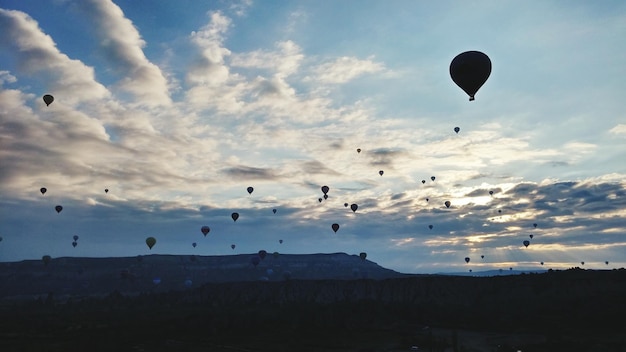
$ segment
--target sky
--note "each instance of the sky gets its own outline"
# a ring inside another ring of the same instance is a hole
[[[510,269],[612,269],[626,266],[626,41],[626,1],[365,1],[213,1],[1,0],[0,11],[0,261],[64,257],[114,257],[159,254],[222,255],[276,251],[290,254],[367,252],[367,259],[404,274]],[[453,57],[470,49],[487,53],[492,63],[491,75],[472,101],[451,79],[449,69]],[[47,107],[41,97],[51,93],[55,101]],[[144,241],[150,236],[158,241],[151,250]],[[323,200],[323,185],[329,186],[328,198]],[[355,213],[345,203],[359,205]],[[200,227],[210,226],[205,237]]]

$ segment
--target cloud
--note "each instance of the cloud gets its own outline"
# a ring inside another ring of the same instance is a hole
[[[278,176],[277,171],[271,169],[254,167],[242,166],[235,166],[237,167],[232,167],[222,170],[222,173],[229,177],[231,177],[236,180],[264,180],[268,181],[275,180]]]
[[[626,124],[617,124],[617,125],[610,129],[609,132],[610,133],[616,135],[626,135]]]
[[[2,70],[1,72],[0,70],[0,86],[4,85],[6,83],[14,83],[18,80],[17,79],[15,76],[11,75],[9,71]]]
[[[275,45],[277,50],[272,52],[268,51],[258,50],[252,52],[233,54],[230,62],[233,67],[255,68],[271,70],[277,77],[284,78],[296,73],[304,57],[301,49],[297,44],[289,40],[287,41],[277,42]]]
[[[307,78],[309,80],[313,80],[331,84],[340,84],[348,82],[362,75],[381,72],[386,70],[384,64],[373,61],[373,58],[362,60],[357,58],[344,56],[332,61],[325,63],[313,68],[314,75]]]
[[[19,11],[0,9],[0,30],[3,34],[0,40],[0,46],[15,56],[19,71],[42,80],[48,87],[49,92],[53,94],[56,98],[55,104],[71,104],[105,98],[110,96],[109,90],[95,80],[94,69],[85,65],[81,61],[71,59],[66,55],[59,52],[53,39],[41,31],[36,21],[27,14]]]

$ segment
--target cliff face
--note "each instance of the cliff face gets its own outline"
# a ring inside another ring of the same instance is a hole
[[[32,260],[13,263],[0,263],[0,297],[35,296],[52,292],[57,295],[84,296],[106,294],[116,290],[128,294],[144,292],[165,292],[170,290],[187,289],[207,283],[232,282],[300,280],[347,280],[368,278],[377,279],[404,277],[404,275],[382,267],[370,261],[362,260],[357,256],[343,253],[328,254],[292,255],[281,254],[277,255],[269,254],[255,266],[250,260],[257,254],[248,254],[225,256],[191,256],[157,255],[117,258],[54,258],[46,265],[41,261]]]

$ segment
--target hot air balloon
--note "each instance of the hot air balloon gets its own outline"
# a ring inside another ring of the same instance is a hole
[[[533,239],[534,235],[532,234],[529,235],[530,239]]]
[[[75,241],[74,242],[73,240],[72,245],[74,248],[77,246],[77,242]]]
[[[254,256],[250,258],[251,265],[252,263],[255,268],[257,267],[257,266],[260,262],[260,258],[258,256]]]
[[[47,192],[47,188],[43,187],[39,189],[41,190],[40,191],[42,195],[46,193]]]
[[[247,187],[247,191],[250,195],[253,191],[255,189],[252,187]]]
[[[323,197],[325,200],[328,199],[329,195],[328,197],[328,194],[324,194]]]
[[[43,96],[43,100],[48,107],[54,100],[54,97],[52,95],[48,94],[47,94]]]
[[[327,194],[329,191],[329,187],[325,185],[326,186],[322,186],[321,189],[324,194]]]
[[[106,187],[104,191],[106,192],[104,193],[106,193],[110,192],[109,191],[108,187],[107,189]]]
[[[584,265],[586,263],[583,261],[581,261],[581,265]]]
[[[533,227],[536,228],[538,226],[537,223],[533,223]]]
[[[202,226],[201,228],[201,232],[204,234],[205,238],[206,236],[210,231],[210,227],[208,226]]]
[[[338,225],[340,224],[334,223],[331,226],[331,227],[335,233],[337,232],[340,226]]]
[[[283,240],[281,239],[279,239],[279,243],[282,244],[283,242]]]
[[[234,219],[232,220],[236,222],[239,217],[239,214],[237,212],[233,212],[231,215],[231,218]]]
[[[427,203],[429,200],[429,198],[426,198]]]
[[[458,134],[460,130],[460,128],[458,127],[454,127],[454,131]]]
[[[55,209],[57,213],[60,213],[63,209],[64,208],[60,205],[57,205],[56,207],[55,205]]]
[[[80,238],[79,237],[78,235],[74,235],[73,238],[74,241],[76,241]]]
[[[431,224],[432,225],[428,225],[429,229],[433,230],[431,229],[433,229],[433,225]]]
[[[481,255],[481,259],[484,259],[484,255]]]
[[[452,61],[449,69],[452,80],[464,91],[469,95],[469,100],[473,102],[475,94],[486,81],[490,75],[492,66],[489,57],[484,53],[477,51],[467,51],[456,56]]]
[[[609,261],[605,261],[605,264],[608,265],[609,263]],[[0,240],[1,242],[1,238],[0,236]]]
[[[449,208],[451,204],[450,201],[445,201],[444,203],[447,208]]]
[[[362,258],[360,259],[364,261],[366,259],[367,255],[365,252],[361,252],[359,255],[359,257]]]
[[[234,250],[236,246],[235,244],[231,244],[231,249],[233,249]]]
[[[435,176],[431,176],[431,181],[435,181],[436,177],[435,179]]]
[[[195,248],[197,245],[196,241],[195,243],[194,241],[192,244],[192,248],[193,246]]]
[[[468,263],[469,263],[470,259],[469,257],[465,257],[465,262]]]
[[[276,214],[277,210],[278,209],[274,209],[272,210],[274,214]]]
[[[503,211],[500,209],[498,209],[498,213],[501,213]]]
[[[323,198],[318,198],[318,201],[321,203],[323,200]]]
[[[0,241],[1,243],[3,239],[0,235]]]
[[[267,251],[265,250],[260,250],[258,251],[258,255],[262,261],[263,260],[264,260],[267,254]]]
[[[51,256],[49,255],[44,255],[43,257],[42,255],[42,260],[44,264],[45,265],[47,266],[51,260]]]
[[[489,192],[490,195],[493,195],[494,192],[491,190]]]
[[[350,205],[348,203],[344,203],[344,207],[348,207]]]
[[[526,248],[527,247],[529,246],[530,242],[531,241],[525,240],[524,239],[523,244]]]
[[[544,265],[544,262],[542,261],[539,263],[542,265]]]
[[[356,212],[357,208],[358,210],[358,205],[356,204],[351,204],[351,206],[350,207],[353,212]]]
[[[423,180],[421,181],[423,185],[424,184],[426,183],[426,180]]]
[[[361,152],[361,148],[357,148],[356,150],[358,154],[359,153]]]
[[[149,248],[150,249],[155,245],[156,241],[157,240],[153,237],[149,237],[147,238],[146,238],[145,242]]]

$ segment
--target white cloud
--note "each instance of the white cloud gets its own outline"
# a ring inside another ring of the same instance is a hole
[[[626,124],[618,124],[609,130],[609,133],[616,135],[625,135],[626,137]]]
[[[304,56],[300,47],[292,41],[283,41],[276,43],[276,51],[271,52],[260,50],[247,53],[234,54],[231,60],[231,65],[235,67],[241,67],[269,69],[273,71],[277,77],[283,78],[293,74],[297,71]]]
[[[0,86],[4,85],[6,83],[15,83],[17,80],[17,78],[11,74],[9,73],[11,72],[3,70],[1,71],[0,72]]]
[[[314,76],[307,78],[310,80],[314,80],[326,83],[336,84],[345,83],[353,79],[362,75],[380,72],[385,70],[384,64],[372,60],[374,59],[361,60],[357,58],[344,56],[330,62],[325,63],[313,68]]]

